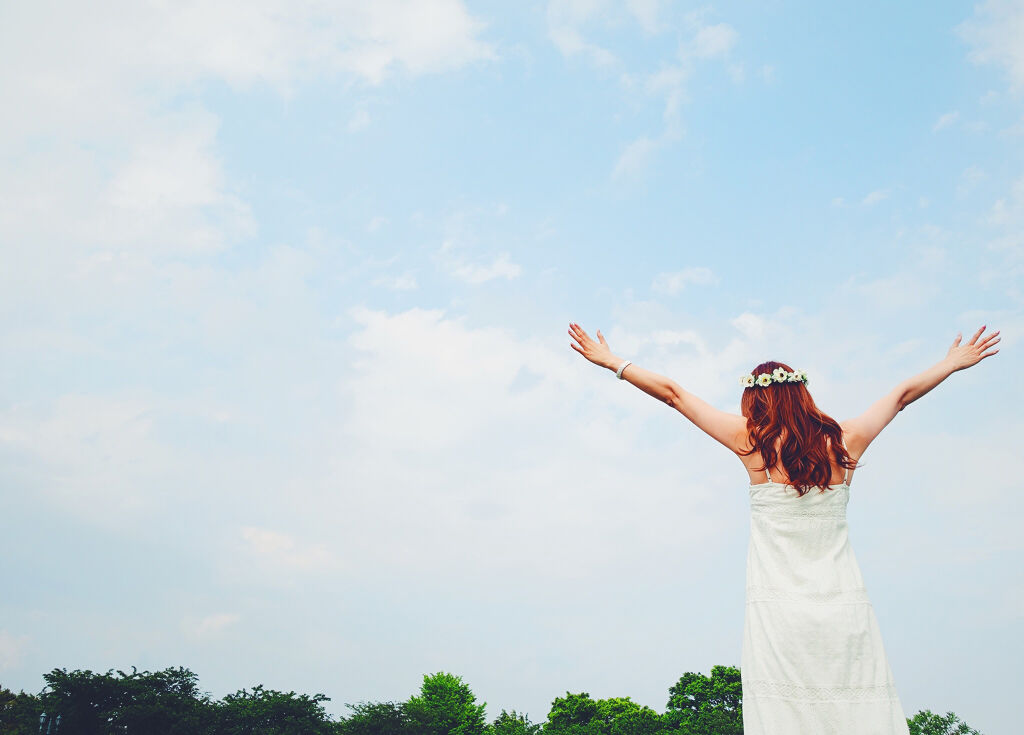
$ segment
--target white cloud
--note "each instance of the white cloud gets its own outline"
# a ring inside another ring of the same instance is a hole
[[[959,116],[959,111],[953,111],[942,114],[933,125],[932,130],[934,131],[938,131],[948,127],[955,123]]]
[[[614,54],[601,46],[586,40],[583,34],[583,27],[589,22],[602,16],[608,9],[607,3],[600,0],[549,0],[546,13],[548,29],[548,36],[564,56],[581,55],[587,57],[596,66],[605,67],[615,65],[619,61]]]
[[[408,291],[417,289],[417,282],[415,277],[411,272],[406,272],[398,275],[381,277],[374,279],[373,285],[378,285],[394,291]]]
[[[520,276],[523,271],[522,267],[513,261],[512,256],[507,250],[494,251],[493,217],[504,217],[508,210],[507,204],[500,203],[494,206],[469,210],[456,210],[446,215],[443,227],[445,235],[441,245],[432,255],[432,259],[445,273],[465,283],[477,285],[501,278],[512,280]],[[490,245],[488,253],[480,253],[481,247],[485,242]]]
[[[662,0],[627,0],[627,7],[629,11],[635,18],[642,28],[648,33],[657,33],[663,29],[663,25],[660,19]]]
[[[517,264],[511,262],[509,254],[504,252],[498,254],[491,263],[485,265],[464,263],[458,264],[451,268],[450,273],[455,277],[468,283],[476,285],[498,278],[514,279],[522,273],[522,268]]]
[[[29,639],[27,635],[16,636],[5,630],[0,630],[0,671],[16,668],[20,664],[28,644]]]
[[[976,165],[971,165],[962,172],[957,188],[957,193],[961,196],[965,195],[975,188],[978,184],[986,178],[986,174],[981,168]]]
[[[682,290],[689,284],[696,284],[703,285],[717,283],[717,278],[711,269],[704,267],[687,267],[680,271],[659,273],[655,278],[652,284],[652,289],[660,293],[675,294]]]
[[[889,194],[889,190],[876,190],[867,194],[862,200],[862,204],[866,206],[871,206],[886,199]]]
[[[995,64],[1003,67],[1009,77],[1011,88],[1018,91],[1024,87],[1024,2],[1020,0],[989,0],[984,3],[976,5],[974,17],[965,21],[956,27],[957,33],[972,46],[968,57],[974,64]]]
[[[118,522],[125,517],[139,517],[153,512],[169,489],[167,480],[158,483],[153,476],[170,469],[173,463],[171,452],[152,436],[154,403],[140,397],[115,398],[95,395],[69,394],[57,399],[49,408],[26,405],[16,406],[0,416],[0,439],[28,468],[43,463],[49,468],[47,482],[37,489],[41,496],[69,511],[96,521]]]
[[[1009,196],[998,199],[993,205],[987,217],[988,222],[993,225],[1003,226],[1021,222],[1024,222],[1024,175],[1011,184]]]
[[[673,535],[671,519],[652,511],[658,503],[690,507],[709,490],[695,486],[684,496],[654,480],[683,460],[645,462],[672,436],[651,437],[644,427],[654,417],[666,418],[662,407],[626,392],[607,391],[607,374],[584,361],[566,345],[553,345],[548,338],[521,337],[500,326],[473,327],[438,310],[412,309],[395,314],[359,307],[349,314],[360,326],[349,339],[358,356],[347,372],[344,424],[335,442],[350,448],[341,472],[350,491],[325,496],[337,538],[360,537],[366,545],[351,553],[405,570],[432,568],[434,574],[468,575],[479,563],[459,550],[488,547],[488,564],[528,573],[540,584],[568,575],[589,577],[614,557],[639,559],[654,547],[698,544],[698,538]],[[672,350],[682,344],[699,345],[702,367],[717,360],[694,331],[665,329],[639,336],[648,350]],[[625,507],[618,502],[621,483],[647,488]],[[685,447],[679,450],[699,464],[698,452]],[[608,502],[618,509],[613,519],[607,515]],[[582,466],[572,458],[582,455],[591,459]],[[600,394],[599,409],[587,397]],[[540,502],[546,510],[540,517],[534,512]],[[607,542],[610,537],[622,538],[625,545]],[[529,536],[530,544],[511,543]],[[436,568],[441,558],[450,569]]]
[[[733,27],[726,23],[717,23],[719,24],[705,26],[699,29],[691,41],[682,44],[682,55],[703,59],[719,58],[728,55],[734,47],[738,38],[738,34]]]
[[[204,3],[136,3],[126,0],[87,6],[37,2],[5,15],[1,31],[7,61],[0,66],[0,85],[5,91],[5,114],[0,117],[0,151],[12,164],[0,171],[0,240],[32,246],[32,260],[83,253],[95,244],[140,247],[161,252],[192,252],[215,249],[255,231],[248,207],[227,182],[214,148],[218,119],[193,101],[197,85],[213,79],[241,88],[263,83],[286,95],[295,84],[318,77],[377,84],[396,73],[416,75],[440,72],[497,57],[492,45],[478,39],[485,26],[457,0],[385,0],[373,3],[270,0],[259,4],[220,0]],[[52,141],[46,146],[21,145],[29,138]],[[357,112],[352,124],[358,130],[367,120]]]
[[[638,176],[645,170],[654,154],[664,143],[661,139],[655,139],[645,136],[641,136],[627,144],[619,156],[612,173],[612,179],[624,179]]]
[[[334,568],[339,562],[325,544],[300,544],[291,535],[270,529],[255,527],[244,527],[241,532],[247,550],[256,562],[283,569],[306,572]]]
[[[194,638],[205,638],[216,635],[240,621],[240,615],[236,613],[216,613],[198,619],[188,616],[182,621],[182,627],[187,636]]]
[[[359,108],[353,113],[346,126],[348,131],[353,133],[362,131],[368,127],[371,121],[369,113],[363,108]]]
[[[727,62],[738,37],[737,31],[725,23],[707,25],[703,23],[703,14],[689,13],[683,22],[693,36],[679,45],[676,57],[654,72],[638,75],[624,74],[622,78],[627,87],[642,89],[647,95],[664,99],[662,132],[658,136],[641,135],[629,142],[619,156],[612,171],[612,179],[636,178],[648,166],[658,150],[680,139],[684,133],[682,114],[683,104],[688,101],[686,84],[695,72],[695,65],[699,60],[718,59]],[[727,69],[734,81],[741,82],[745,75],[742,63],[726,63]]]
[[[730,320],[730,324],[746,337],[752,340],[762,340],[766,332],[766,326],[764,318],[756,314],[746,312]]]

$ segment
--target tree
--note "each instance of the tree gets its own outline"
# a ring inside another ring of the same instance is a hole
[[[42,704],[38,697],[21,691],[17,694],[10,690],[0,687],[0,735],[38,735],[40,718],[42,712]]]
[[[286,693],[257,685],[250,691],[243,689],[233,694],[226,695],[218,705],[217,735],[327,735],[337,732],[338,725],[330,720],[321,703],[330,699],[323,694],[299,695],[292,691]]]
[[[357,704],[347,704],[353,711],[352,715],[339,723],[339,732],[343,735],[415,735],[412,725],[402,703],[388,702],[377,703],[364,702]]]
[[[565,697],[558,697],[553,700],[544,729],[544,733],[555,733],[569,735],[587,735],[600,732],[599,724],[596,720],[598,713],[597,702],[586,692],[575,694],[567,692]]]
[[[60,715],[60,732],[80,735],[105,735],[112,732],[145,733],[149,735],[190,735],[206,731],[211,721],[212,712],[208,696],[199,692],[196,674],[184,668],[170,668],[156,672],[139,672],[134,667],[130,674],[119,670],[116,676],[110,671],[98,674],[91,671],[55,669],[44,676],[47,686],[40,698],[43,709],[50,717]]]
[[[665,724],[661,716],[652,709],[634,702],[628,697],[623,697],[595,700],[586,692],[575,694],[567,692],[565,697],[556,698],[553,702],[544,731],[553,735],[655,735],[665,730]]]
[[[485,712],[486,703],[475,705],[475,695],[459,676],[444,672],[439,672],[432,675],[424,675],[420,693],[409,698],[404,708],[418,734],[427,735],[483,735],[486,729]]]
[[[688,735],[742,735],[743,730],[742,715],[742,686],[739,668],[718,665],[713,667],[710,676],[689,672],[685,673],[669,691],[670,697],[665,715],[665,721],[673,730]]]
[[[519,714],[514,710],[510,713],[503,710],[501,713],[490,726],[489,731],[490,735],[539,735],[541,729],[541,725],[531,723],[528,716]]]
[[[954,712],[948,712],[943,716],[937,715],[928,710],[922,710],[907,720],[910,735],[981,735],[978,731],[965,724]]]

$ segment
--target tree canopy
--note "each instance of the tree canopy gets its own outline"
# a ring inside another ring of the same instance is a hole
[[[714,665],[709,675],[687,671],[671,688],[664,713],[625,697],[594,698],[587,692],[566,693],[553,699],[545,721],[534,723],[524,714],[503,710],[491,723],[486,720],[486,703],[478,703],[469,685],[458,675],[443,671],[425,675],[419,690],[404,701],[347,703],[350,715],[333,720],[325,710],[326,695],[277,691],[258,684],[215,700],[199,688],[197,675],[183,667],[138,672],[55,669],[43,676],[46,686],[37,694],[16,693],[0,686],[0,735],[132,735],[413,735],[742,735],[742,682],[739,668]],[[924,709],[907,720],[911,735],[982,735],[950,711],[943,716]]]

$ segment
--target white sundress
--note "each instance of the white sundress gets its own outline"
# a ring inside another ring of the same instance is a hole
[[[746,600],[741,665],[744,735],[908,735],[909,731],[883,645],[878,623],[848,538],[846,511],[849,498],[849,470],[841,484],[829,486],[823,494],[816,487],[800,497],[794,487],[770,481],[750,486],[751,530],[747,563]]]

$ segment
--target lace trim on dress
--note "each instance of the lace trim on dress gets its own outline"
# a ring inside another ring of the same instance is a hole
[[[770,509],[754,505],[752,509],[752,514],[777,518],[815,518],[831,520],[846,520],[847,514],[845,507],[833,507],[829,506],[805,507],[792,506],[783,508],[775,506]]]
[[[774,587],[758,586],[751,585],[746,587],[746,602],[773,602],[777,601],[828,604],[871,604],[867,593],[866,588],[838,589],[815,592],[804,590],[800,591]]]
[[[765,680],[756,680],[748,681],[744,679],[742,683],[744,699],[752,695],[764,698],[774,698],[808,702],[835,702],[839,701],[852,702],[886,700],[898,700],[897,690],[893,682],[864,686],[804,686],[788,682],[781,682]]]

